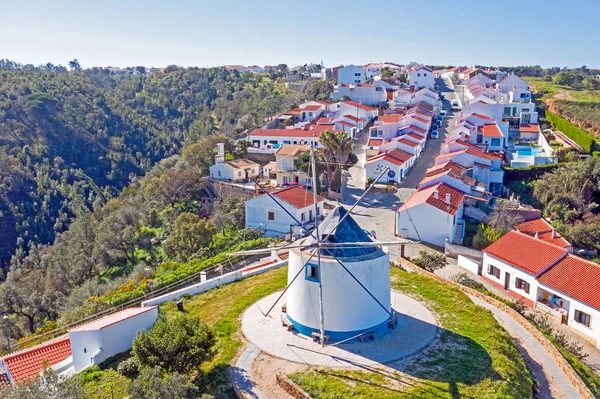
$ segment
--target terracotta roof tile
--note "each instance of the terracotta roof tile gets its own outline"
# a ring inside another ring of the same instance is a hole
[[[522,133],[539,133],[540,131],[539,125],[537,124],[521,124],[519,128],[519,131]]]
[[[375,111],[378,109],[362,104],[349,100],[343,100],[342,102],[359,108],[364,110],[371,111]]]
[[[309,151],[310,147],[311,146],[305,145],[285,144],[280,147],[275,153],[275,155],[290,156],[294,157],[305,152]]]
[[[293,186],[270,193],[275,197],[284,201],[299,209],[309,206],[314,204],[313,197],[313,193],[301,187],[297,186]],[[320,202],[325,201],[324,197],[318,196],[317,201]],[[267,195],[265,194],[259,197]]]
[[[28,378],[37,376],[44,368],[45,363],[49,366],[53,366],[68,358],[71,354],[70,339],[68,335],[64,335],[60,337],[33,347],[14,352],[1,358],[6,364],[14,381],[18,383]]]
[[[535,276],[542,272],[566,255],[567,251],[563,248],[543,241],[522,233],[514,231],[510,231],[482,251],[511,265]]]
[[[502,132],[500,130],[497,125],[498,124],[488,124],[478,127],[478,131],[482,133],[484,137],[497,137],[502,138],[503,136]]]
[[[516,226],[517,231],[533,236],[537,233],[540,240],[563,247],[569,247],[572,245],[556,231],[549,222],[542,218],[538,218],[527,222],[522,223]]]
[[[307,105],[306,107],[302,108],[302,111],[317,111],[321,109],[321,106],[319,105]]]
[[[568,255],[547,271],[541,274],[538,278],[539,282],[572,298],[583,303],[600,310],[600,265],[583,259],[573,255]]]
[[[397,213],[421,204],[426,203],[452,215],[456,214],[457,210],[463,202],[464,198],[464,193],[444,183],[438,183],[438,184],[416,191],[407,201],[398,208]],[[446,203],[446,194],[450,194],[450,204]],[[438,198],[435,198],[436,189],[438,193]]]
[[[349,114],[342,116],[355,122],[359,122],[364,120],[363,119]]]

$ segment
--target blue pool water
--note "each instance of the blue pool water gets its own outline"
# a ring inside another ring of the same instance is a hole
[[[520,149],[517,151],[518,155],[525,156],[536,156],[541,154],[541,149],[539,148],[529,148],[527,149]]]

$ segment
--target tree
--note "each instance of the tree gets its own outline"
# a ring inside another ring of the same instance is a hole
[[[338,192],[341,188],[341,170],[348,160],[348,155],[351,153],[353,141],[345,131],[336,132],[332,131],[325,131],[321,136],[320,141],[324,148],[322,152],[325,163],[325,170],[327,178],[327,187]],[[333,177],[335,172],[336,178]]]
[[[185,261],[202,249],[209,246],[216,231],[216,229],[211,222],[192,213],[185,212],[180,214],[178,218],[174,221],[173,231],[169,237],[164,243],[164,247],[165,251],[169,257]]]
[[[216,340],[214,331],[196,318],[179,315],[173,319],[157,321],[150,331],[143,331],[134,339],[132,352],[141,366],[152,367],[161,367],[168,372],[177,372],[187,374],[198,370],[202,363],[211,359],[215,353],[214,347]]]
[[[168,170],[160,176],[152,178],[145,188],[146,194],[151,198],[165,205],[169,205],[173,206],[177,203],[187,203],[200,200],[204,195],[208,184],[199,173],[189,170],[172,168]]]
[[[182,151],[182,158],[203,175],[208,175],[210,166],[214,165],[214,159],[216,152],[216,147],[217,143],[225,143],[225,150],[229,152],[233,152],[233,146],[229,140],[222,136],[201,137],[197,142],[186,147]]]
[[[447,266],[448,264],[446,257],[442,254],[432,252],[424,250],[421,250],[418,257],[411,259],[413,263],[423,269],[432,273]]]
[[[600,251],[600,215],[596,215],[589,212],[583,215],[582,220],[578,220],[572,225],[565,224],[560,227],[561,234],[577,248],[590,249],[595,249]]]
[[[83,388],[79,378],[76,376],[66,377],[60,376],[48,369],[42,373],[41,378],[34,379],[25,384],[22,384],[14,388],[3,388],[2,394],[2,398],[11,399],[78,399],[84,397]]]
[[[506,233],[505,231],[497,231],[494,227],[490,225],[486,226],[482,223],[478,228],[477,232],[473,238],[473,247],[480,250],[485,248],[491,244],[496,241]]]
[[[516,226],[524,221],[523,217],[521,215],[506,208],[501,201],[496,207],[492,213],[488,217],[488,225],[492,227],[495,231],[503,235],[514,229]]]
[[[198,388],[191,383],[187,377],[179,373],[165,374],[162,368],[158,367],[152,368],[145,368],[135,380],[127,387],[127,391],[131,399],[192,399],[198,397]],[[203,394],[202,398],[206,398]]]
[[[245,228],[245,201],[243,198],[235,196],[230,196],[215,203],[211,215],[211,221],[222,234],[225,235],[227,230],[239,230]]]
[[[81,68],[80,64],[78,60],[79,59],[74,59],[70,61],[69,62],[69,67],[73,70],[79,71]]]

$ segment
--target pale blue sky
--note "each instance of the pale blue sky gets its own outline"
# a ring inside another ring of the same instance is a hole
[[[505,0],[498,2],[475,0],[400,0],[385,2],[322,0],[284,1],[173,1],[165,0],[125,1],[0,0],[0,57],[24,63],[39,64],[49,62],[66,65],[72,58],[78,58],[83,67],[100,66],[165,66],[169,64],[204,66],[231,64],[259,65],[285,63],[291,66],[303,63],[324,61],[326,65],[388,61],[403,63],[414,61],[432,64],[454,64],[576,66],[600,67],[600,0],[567,1],[561,0]]]

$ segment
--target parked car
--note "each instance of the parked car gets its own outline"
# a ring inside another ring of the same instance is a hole
[[[433,139],[437,139],[439,136],[438,131],[439,130],[435,129],[431,132],[430,137]]]
[[[451,101],[451,108],[453,111],[457,111],[461,110],[461,108],[460,103],[458,99],[455,99]]]
[[[440,112],[440,114],[444,116],[444,118],[447,114],[447,111],[444,109],[443,108]]]

